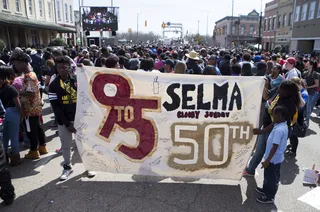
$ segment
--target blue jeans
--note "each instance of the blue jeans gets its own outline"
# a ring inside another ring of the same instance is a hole
[[[314,101],[316,96],[315,94],[311,95],[308,95],[307,109],[306,114],[306,119],[307,123],[309,123],[311,112],[312,114],[313,108],[316,102]]]
[[[12,153],[16,154],[20,152],[19,145],[19,141],[20,121],[20,111],[15,107],[7,107],[6,110],[5,119],[3,125],[4,129],[3,130],[3,140],[5,151],[8,152],[8,148],[9,140],[11,141],[11,145]]]
[[[269,132],[264,134],[258,135],[258,136],[256,144],[256,148],[254,153],[246,169],[246,172],[249,174],[253,175],[255,174],[255,170],[262,160],[263,157],[265,153],[266,148],[266,144],[268,137],[270,133]],[[262,128],[263,130],[263,127]]]
[[[263,187],[263,191],[267,197],[267,198],[272,199],[274,199],[277,192],[280,179],[280,173],[281,163],[276,164],[270,163],[268,167],[264,170],[264,178]]]

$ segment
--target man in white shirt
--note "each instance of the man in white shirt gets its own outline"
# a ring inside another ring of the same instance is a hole
[[[255,67],[253,63],[251,61],[251,55],[247,53],[246,52],[243,56],[243,61],[238,64],[241,66],[242,69],[243,64],[245,64],[249,63],[251,66],[251,68],[254,68]]]
[[[294,77],[298,77],[301,78],[301,72],[295,68],[296,63],[296,59],[294,57],[290,57],[287,59],[287,63],[285,65],[286,70],[288,70],[287,74],[285,76],[287,81],[288,80],[289,80]]]

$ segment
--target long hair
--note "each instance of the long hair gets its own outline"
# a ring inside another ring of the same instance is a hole
[[[291,99],[295,104],[297,108],[298,106],[298,109],[301,102],[300,101],[299,90],[297,85],[292,81],[288,80],[284,80],[280,85],[279,90],[284,91],[286,94],[285,99]]]
[[[12,84],[14,80],[15,76],[15,72],[14,71],[11,67],[1,66],[0,67],[0,79],[3,80],[5,85],[10,84]]]
[[[318,62],[313,60],[309,60],[309,64],[312,66],[312,71],[313,71],[317,72],[318,66]]]
[[[185,74],[187,69],[187,67],[185,63],[179,61],[179,63],[178,61],[174,69],[174,73],[179,74]]]

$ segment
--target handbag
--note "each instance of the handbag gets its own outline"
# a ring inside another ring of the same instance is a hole
[[[301,125],[297,122],[293,127],[293,134],[300,138],[301,138],[305,137],[308,127],[307,123],[305,122],[304,121],[302,125]]]

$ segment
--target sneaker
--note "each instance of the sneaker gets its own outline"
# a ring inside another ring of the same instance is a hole
[[[61,176],[60,175],[60,180],[63,181],[67,180],[70,175],[73,171],[71,166],[65,166],[64,164],[64,169]]]
[[[256,198],[256,201],[263,204],[273,204],[274,202],[274,200],[266,197],[264,194],[263,196],[262,196],[258,198]]]
[[[256,186],[255,191],[260,194],[265,195],[265,194],[262,188],[257,187]]]
[[[246,171],[244,171],[243,174],[244,178],[245,176],[254,177],[254,174],[251,174]]]
[[[63,149],[61,148],[59,148],[54,151],[58,154],[62,154],[63,153]]]
[[[87,171],[87,174],[89,178],[91,178],[95,177],[96,173],[93,171]]]

